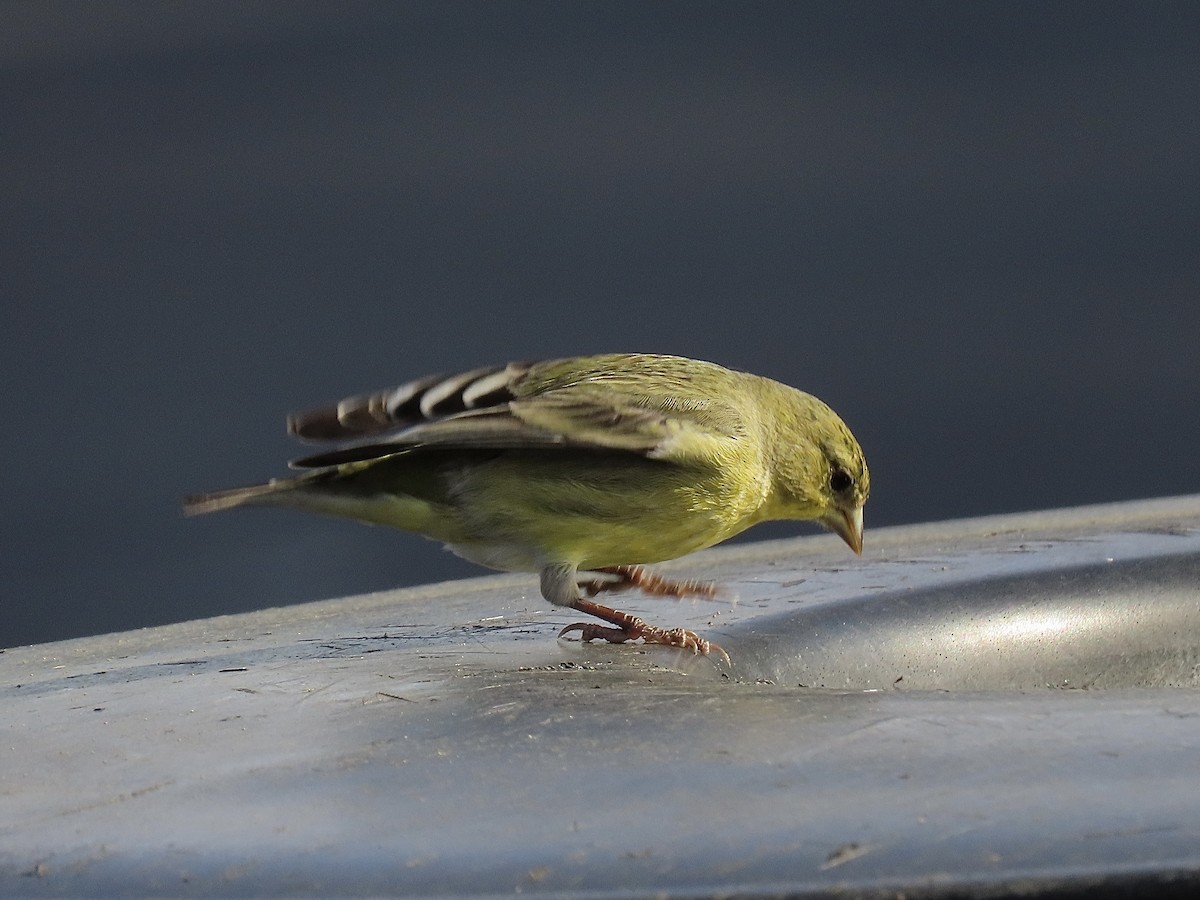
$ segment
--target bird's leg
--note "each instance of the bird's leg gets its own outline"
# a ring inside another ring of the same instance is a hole
[[[541,589],[544,597],[557,605],[566,606],[608,622],[612,627],[592,622],[573,623],[561,629],[559,637],[578,630],[582,642],[600,639],[613,643],[623,643],[640,639],[646,643],[679,647],[702,655],[717,654],[729,665],[729,656],[722,648],[685,628],[667,629],[649,625],[641,618],[600,604],[579,595],[578,574],[574,566],[563,564],[544,568],[541,572]],[[618,590],[636,586],[643,587],[643,581],[648,578],[656,594],[682,596],[682,592],[663,588],[675,585],[634,566],[596,570],[605,574],[615,574],[620,580]],[[698,582],[684,583],[703,588]]]
[[[690,597],[715,598],[718,592],[715,584],[697,580],[672,580],[654,573],[640,565],[620,565],[598,568],[592,571],[614,577],[606,579],[596,578],[580,581],[580,587],[589,598],[606,591],[621,591],[637,588],[650,595],[679,598]]]

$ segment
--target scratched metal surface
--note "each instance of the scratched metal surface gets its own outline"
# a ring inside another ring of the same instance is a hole
[[[4,736],[0,792],[0,895],[460,895],[825,894],[1054,893],[1104,885],[1155,885],[1160,892],[1194,890],[1200,877],[1200,496],[874,531],[861,561],[826,536],[716,550],[665,568],[722,582],[722,601],[678,603],[628,595],[621,604],[663,624],[685,624],[722,643],[733,659],[732,670],[664,648],[587,646],[554,638],[570,617],[542,602],[531,577],[486,578],[0,652]]]

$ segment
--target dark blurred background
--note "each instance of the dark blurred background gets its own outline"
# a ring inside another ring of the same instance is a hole
[[[0,364],[5,402],[0,550],[0,647],[480,573],[418,537],[295,513],[255,510],[184,521],[180,496],[284,474],[286,412],[426,373],[507,360],[613,350],[671,351],[749,369],[815,392],[843,415],[865,445],[874,475],[868,526],[1200,491],[1197,346],[1200,327],[1200,3],[360,3],[238,2],[0,2]],[[753,534],[773,537],[809,529],[773,526]]]

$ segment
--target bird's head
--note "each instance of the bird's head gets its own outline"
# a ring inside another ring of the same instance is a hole
[[[775,478],[773,518],[813,519],[840,536],[856,554],[861,553],[863,544],[863,509],[870,492],[869,472],[862,449],[844,422],[824,403],[812,396],[794,390],[787,411],[780,419],[780,430],[772,441],[778,455],[773,466]]]

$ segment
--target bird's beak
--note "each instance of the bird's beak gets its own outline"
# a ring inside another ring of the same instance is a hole
[[[839,535],[856,554],[861,554],[863,543],[863,508],[859,506],[851,510],[834,509],[821,520],[824,525]]]

